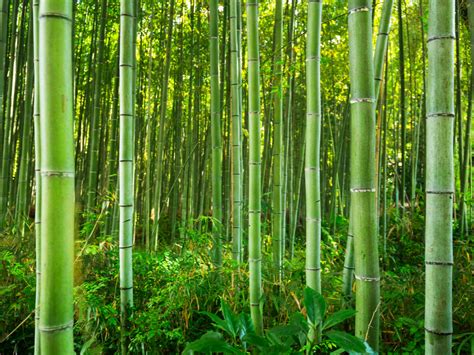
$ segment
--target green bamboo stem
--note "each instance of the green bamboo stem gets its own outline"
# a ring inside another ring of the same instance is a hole
[[[425,252],[426,276],[425,299],[425,354],[450,354],[453,328],[452,321],[452,279],[453,257],[452,225],[454,182],[453,134],[454,126],[454,45],[455,38],[454,17],[454,0],[429,0],[429,21],[427,47],[428,51],[427,94],[426,145],[426,189]]]
[[[215,222],[213,230],[214,242],[214,261],[219,267],[222,263],[222,235],[223,233],[222,226],[222,159],[221,125],[220,122],[221,118],[220,97],[219,68],[219,42],[218,37],[219,27],[218,0],[210,0],[210,59],[211,81],[211,126],[212,148],[212,203],[213,217]]]
[[[273,87],[273,143],[272,152],[273,160],[272,213],[272,233],[273,259],[275,271],[275,278],[278,284],[282,281],[283,267],[283,232],[282,234],[283,220],[282,216],[283,210],[283,202],[282,189],[284,180],[283,175],[284,150],[283,137],[283,107],[282,84],[282,48],[283,26],[282,18],[283,16],[283,7],[282,0],[275,0],[274,48],[275,47],[273,62],[273,74],[274,78]]]
[[[247,27],[248,49],[248,96],[249,118],[249,259],[250,303],[251,315],[257,335],[263,335],[262,295],[261,266],[262,262],[261,245],[261,164],[260,141],[260,80],[258,22],[258,0],[247,0]]]
[[[378,259],[377,232],[377,216],[375,194],[376,190],[375,179],[375,111],[374,80],[372,50],[372,31],[371,0],[349,0],[349,46],[351,93],[351,209],[352,213],[351,218],[354,237],[354,248],[356,291],[356,336],[367,340],[374,350],[378,352],[379,332],[379,312],[380,292],[379,287],[380,279]]]
[[[380,95],[380,87],[384,79],[382,73],[388,46],[388,39],[390,31],[390,23],[393,6],[393,0],[385,0],[383,4],[381,17],[374,56],[374,88],[375,101],[374,105],[376,106]],[[354,248],[352,228],[353,220],[351,216],[349,218],[349,230],[346,248],[343,276],[343,296],[346,301],[352,297],[352,288],[354,264],[353,250],[349,250],[350,248]]]
[[[119,153],[119,205],[120,215],[119,220],[120,278],[121,330],[121,353],[126,355],[128,344],[127,333],[129,326],[128,322],[133,304],[133,279],[132,258],[134,215],[134,185],[133,181],[134,171],[134,112],[135,48],[134,44],[135,14],[134,1],[120,0],[120,58],[119,62],[120,68],[119,76],[120,80],[120,130]]]
[[[374,57],[374,74],[375,86],[374,91],[376,100],[377,102],[380,92],[380,87],[382,83],[383,79],[383,68],[387,51],[388,41],[390,30],[390,23],[392,12],[393,4],[393,0],[385,0],[383,3],[381,17],[377,37],[375,50]]]
[[[239,75],[241,68],[238,50],[239,44],[237,9],[239,0],[230,0],[230,40],[231,62],[230,72],[231,78],[231,93],[232,141],[232,240],[233,248],[232,246],[233,259],[239,263],[242,259],[242,207],[243,203],[242,146],[242,130],[241,91],[239,79]]]
[[[321,114],[320,71],[320,45],[322,10],[322,0],[308,1],[308,24],[306,58],[306,78],[307,92],[306,133],[305,172],[306,200],[306,285],[321,294],[321,272],[320,255],[321,233],[320,168]]]
[[[40,70],[39,65],[39,0],[34,0],[33,5],[33,12],[34,60],[34,104],[33,108],[34,124],[34,138],[35,170],[36,195],[35,198],[35,239],[36,261],[36,284],[35,307],[35,332],[34,351],[35,355],[41,354],[39,323],[40,319],[40,312],[39,308],[40,304],[41,266],[41,193],[42,189],[41,178],[41,154],[40,109],[40,91],[39,89],[40,85],[39,74]]]
[[[40,97],[40,115],[45,118],[40,121],[41,139],[50,144],[41,144],[41,270],[40,301],[40,337],[41,351],[42,355],[57,354],[73,354],[73,258],[75,197],[74,184],[74,165],[72,51],[72,2],[61,0],[41,0],[39,12],[39,70],[41,77],[39,91],[43,93]]]

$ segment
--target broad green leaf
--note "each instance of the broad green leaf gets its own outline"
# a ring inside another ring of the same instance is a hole
[[[248,334],[254,334],[255,330],[250,315],[245,313],[241,313],[239,316],[239,322],[240,326],[239,331],[239,335],[240,339],[242,339]]]
[[[200,313],[208,316],[213,322],[216,327],[224,331],[230,335],[232,335],[227,327],[227,325],[226,321],[222,319],[218,316],[212,313],[203,311],[204,312],[200,312]]]
[[[222,352],[226,354],[242,354],[239,350],[226,343],[221,333],[210,331],[205,334],[199,339],[193,342],[187,344],[186,348],[184,349],[183,354],[193,354],[193,352],[211,353],[214,352]]]
[[[309,321],[313,324],[318,324],[323,320],[326,309],[326,303],[322,295],[314,290],[308,287],[306,287],[304,291],[304,305],[305,305]]]
[[[365,353],[366,349],[364,342],[360,339],[350,334],[344,332],[338,331],[331,331],[326,333],[326,336],[337,345],[341,348],[348,352]]]
[[[233,314],[232,310],[230,308],[227,303],[223,300],[221,300],[221,308],[224,318],[225,321],[227,325],[227,328],[231,336],[235,339],[239,330],[239,322],[237,316]]]
[[[355,310],[351,309],[345,309],[334,313],[327,318],[324,323],[322,329],[328,329],[346,320],[347,319],[351,318],[356,314]]]
[[[304,335],[308,334],[309,328],[306,318],[300,313],[298,312],[296,313],[294,313],[290,318],[289,324],[299,327],[299,328]]]
[[[367,342],[364,342],[365,350],[363,353],[365,355],[369,354],[370,355],[377,355],[378,353],[373,350]],[[352,351],[348,353],[351,355],[356,355],[361,354],[358,352]]]
[[[257,347],[261,350],[270,346],[270,344],[267,339],[254,333],[249,333],[242,339],[249,344]]]
[[[269,330],[269,332],[281,338],[281,337],[288,336],[296,336],[302,330],[296,325],[289,324],[287,325],[276,326]]]

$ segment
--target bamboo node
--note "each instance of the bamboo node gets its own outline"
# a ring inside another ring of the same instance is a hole
[[[41,170],[41,176],[54,177],[72,178],[76,177],[75,176],[74,170],[73,172],[63,171],[53,171]]]
[[[74,322],[72,319],[70,322],[63,324],[55,326],[39,326],[39,330],[42,332],[52,333],[57,332],[68,329],[73,327]]]
[[[375,188],[351,188],[350,191],[356,193],[373,192],[374,192],[375,194],[376,190]]]
[[[442,336],[450,336],[454,333],[452,331],[450,332],[442,332],[433,330],[425,327],[426,328],[424,328],[426,332],[437,335]]]
[[[425,261],[425,264],[428,265],[446,266],[453,266],[454,264],[453,262],[449,262],[433,261]]]
[[[66,20],[66,21],[70,22],[74,21],[70,17],[66,15],[61,13],[51,12],[45,12],[41,14],[40,13],[39,19],[46,18],[53,18]]]
[[[451,34],[446,34],[448,35],[442,35],[429,37],[427,41],[427,43],[429,43],[436,40],[444,40],[448,39],[452,40],[456,40],[456,36]]]
[[[366,6],[361,6],[363,7],[352,8],[354,9],[349,9],[348,14],[349,15],[360,12],[370,12],[371,10],[370,8]]]
[[[375,103],[375,99],[372,97],[368,98],[353,98],[350,100],[350,104],[363,103]]]
[[[455,193],[452,191],[426,191],[426,194],[431,194],[448,195],[452,195]]]
[[[454,118],[455,116],[455,114],[450,112],[437,112],[435,113],[431,113],[426,116],[428,118],[443,118],[441,117]]]
[[[365,276],[361,276],[354,274],[355,279],[360,281],[369,282],[378,282],[380,281],[380,277],[373,277]]]
[[[308,271],[320,271],[321,269],[321,267],[306,267],[305,270]]]

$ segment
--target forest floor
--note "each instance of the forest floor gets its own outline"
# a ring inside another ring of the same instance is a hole
[[[224,300],[237,312],[248,312],[248,266],[245,262],[239,270],[232,261],[230,247],[225,247],[224,265],[219,271],[220,277],[216,283],[215,272],[210,256],[210,234],[201,227],[191,228],[174,243],[164,240],[159,252],[148,252],[137,246],[134,251],[134,312],[130,335],[132,353],[164,354],[181,352],[188,341],[193,341],[212,328],[211,319],[201,311],[219,313],[220,299]],[[403,235],[394,229],[389,232],[385,252],[381,251],[382,280],[381,285],[381,323],[382,335],[381,354],[424,354],[424,252],[422,232],[408,227]],[[77,251],[81,254],[75,262],[75,351],[86,354],[114,354],[120,343],[118,263],[117,241],[110,236],[99,235],[86,242],[77,237]],[[34,336],[35,268],[33,235],[21,240],[10,235],[0,237],[0,354],[32,353]],[[263,252],[264,256],[263,283],[265,295],[264,308],[265,328],[287,323],[292,313],[301,311],[304,285],[304,247],[301,235],[297,238],[294,260],[285,262],[284,280],[279,288],[273,281],[270,237],[264,234]],[[474,293],[471,270],[472,256],[472,241],[455,238],[453,288],[453,314],[454,322],[453,353],[467,354],[474,339],[472,306],[474,302]],[[342,218],[334,234],[323,228],[322,247],[322,293],[328,304],[328,313],[341,309],[342,272],[347,223]],[[351,332],[351,324],[345,324],[345,330]]]

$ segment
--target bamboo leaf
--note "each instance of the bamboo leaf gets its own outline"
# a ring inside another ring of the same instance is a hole
[[[236,315],[234,315],[228,304],[223,300],[221,300],[221,308],[227,328],[227,329],[231,336],[235,339],[239,330],[239,321]]]
[[[327,337],[334,342],[334,343],[348,352],[365,353],[366,351],[366,346],[362,340],[354,336],[344,332],[338,331],[331,331],[326,333]]]
[[[199,339],[191,343],[188,343],[183,353],[187,355],[196,352],[210,353],[215,352],[222,352],[228,354],[242,354],[239,350],[226,343],[221,333],[210,331],[205,334]]]
[[[255,330],[251,319],[249,315],[245,313],[241,313],[239,316],[239,321],[240,325],[239,330],[239,336],[241,340],[246,336],[249,334],[254,334]]]
[[[324,316],[326,309],[326,303],[322,295],[314,290],[308,287],[306,287],[304,291],[304,305],[305,305],[309,321],[313,324],[317,324],[321,322]]]
[[[352,309],[345,309],[337,312],[328,317],[324,323],[322,329],[328,329],[354,316],[356,312]]]

